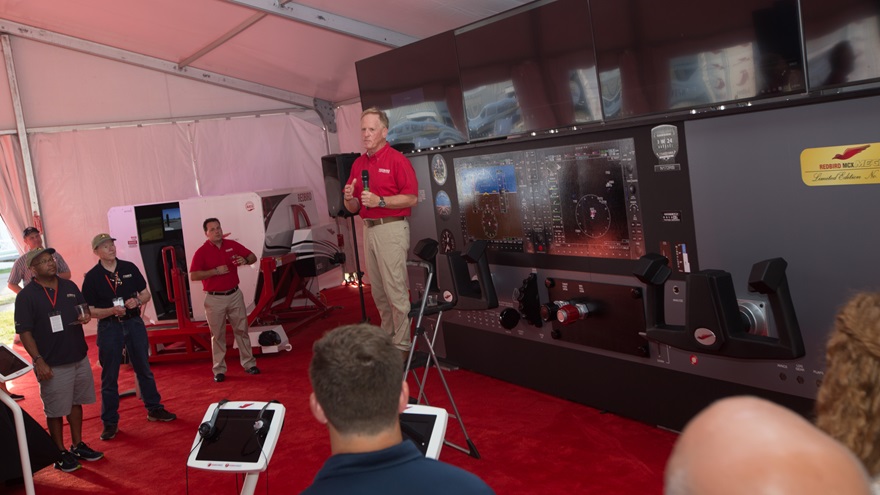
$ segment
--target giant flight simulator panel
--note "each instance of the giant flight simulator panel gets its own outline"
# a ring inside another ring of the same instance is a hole
[[[773,255],[751,259],[746,273],[727,273],[728,266],[700,266],[684,122],[450,147],[411,156],[425,199],[413,212],[412,243],[426,237],[439,241],[435,262],[441,297],[457,301],[455,308],[442,314],[440,353],[461,366],[591,405],[676,429],[712,397],[741,393],[794,398],[798,409],[815,394],[815,378],[810,377],[811,387],[800,386],[804,381],[779,379],[780,371],[800,369],[804,348],[786,280],[787,262]],[[694,400],[687,394],[701,386],[714,391]],[[678,405],[665,410],[657,405],[683,393]]]

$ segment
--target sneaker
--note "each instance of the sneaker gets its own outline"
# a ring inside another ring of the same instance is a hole
[[[55,468],[64,472],[72,472],[77,470],[82,467],[76,458],[71,452],[67,451],[61,451],[60,454],[60,460],[55,462],[54,465]]]
[[[259,369],[255,366],[252,367],[247,369],[246,368],[245,372],[252,375],[256,375],[261,373]]]
[[[100,436],[100,440],[104,440],[105,441],[113,439],[117,435],[118,429],[118,424],[105,424],[104,428]]]
[[[161,407],[160,408],[152,410],[148,412],[148,421],[158,421],[167,422],[175,420],[178,417],[174,414],[170,413],[166,410]]]
[[[102,459],[104,456],[103,452],[98,452],[88,447],[85,443],[81,441],[76,446],[71,446],[70,451],[73,455],[79,459],[90,461],[96,461]]]
[[[214,376],[214,381],[220,383],[218,382],[223,382],[225,379],[225,374],[223,373],[219,373]]]

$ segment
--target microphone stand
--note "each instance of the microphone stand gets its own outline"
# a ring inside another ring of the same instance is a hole
[[[362,280],[364,273],[361,269],[359,258],[359,253],[357,241],[356,227],[354,218],[355,214],[352,214],[346,210],[344,214],[350,217],[354,252],[355,253],[356,273],[362,316],[362,323],[368,323],[369,321],[366,312],[363,285]]]

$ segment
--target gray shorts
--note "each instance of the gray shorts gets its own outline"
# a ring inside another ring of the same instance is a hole
[[[47,418],[56,418],[69,416],[73,405],[91,404],[96,402],[96,396],[92,371],[88,356],[78,362],[52,367],[53,378],[39,382],[41,397],[44,407],[44,411]]]

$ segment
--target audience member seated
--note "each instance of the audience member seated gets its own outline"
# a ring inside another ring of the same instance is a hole
[[[840,494],[867,495],[871,493],[867,473],[849,450],[793,412],[773,403],[754,397],[735,397],[718,401],[696,416],[684,429],[674,448],[665,472],[665,494],[670,495],[742,495],[783,494],[814,495]]]
[[[877,478],[880,474],[880,313],[880,293],[859,293],[852,297],[837,314],[835,324],[827,344],[826,365],[825,375],[817,397],[817,426],[849,448],[862,462],[871,476]]]
[[[309,495],[326,494],[345,494],[349,495],[381,493],[385,495],[493,494],[493,490],[476,476],[459,468],[425,457],[411,441],[403,441],[398,416],[407,407],[409,386],[402,379],[403,361],[389,334],[378,327],[366,324],[358,324],[335,328],[314,344],[314,354],[309,371],[313,392],[310,396],[310,409],[317,420],[328,427],[332,455],[317,474],[312,485],[302,493]]]

